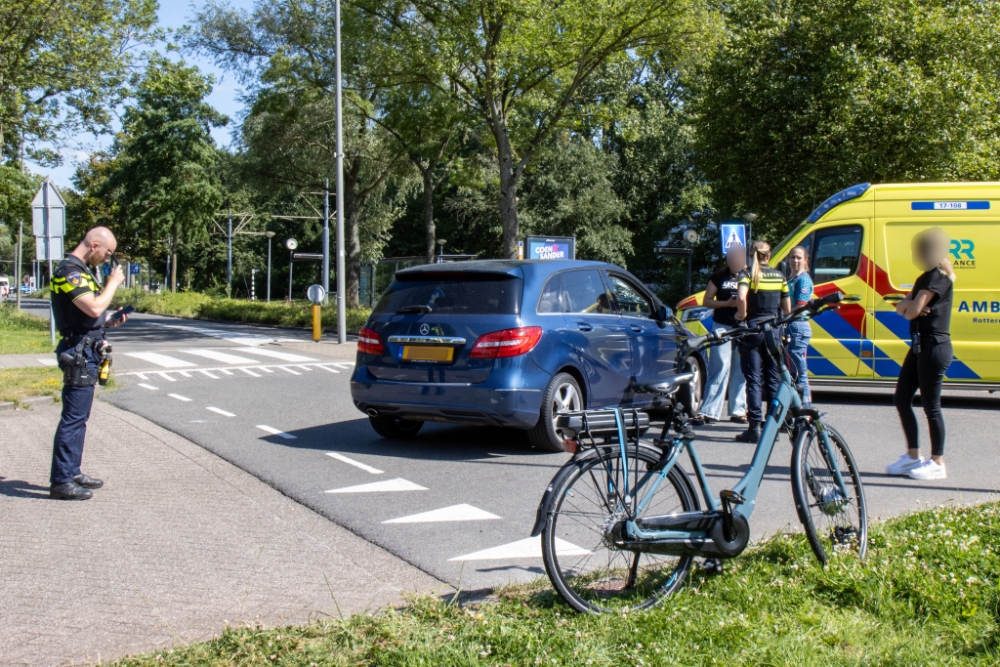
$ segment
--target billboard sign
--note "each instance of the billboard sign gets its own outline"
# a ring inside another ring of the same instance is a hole
[[[526,248],[525,259],[536,260],[566,260],[575,259],[575,236],[565,237],[527,236],[526,241]]]

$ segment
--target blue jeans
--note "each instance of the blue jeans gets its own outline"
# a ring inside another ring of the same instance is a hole
[[[803,403],[808,406],[811,402],[811,394],[808,381],[807,360],[807,351],[812,336],[810,322],[803,320],[796,320],[786,325],[789,339],[788,351],[796,378],[796,384],[801,393]]]
[[[728,389],[729,417],[746,415],[745,379],[740,367],[739,350],[731,343],[710,347],[707,388],[704,402],[698,414],[717,420],[721,417],[723,405]],[[724,324],[715,324],[712,331],[724,331],[734,328]]]

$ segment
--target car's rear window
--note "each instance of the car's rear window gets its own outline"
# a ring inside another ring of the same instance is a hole
[[[435,277],[418,280],[395,280],[376,305],[374,313],[395,313],[399,311],[419,313],[422,306],[430,309],[423,312],[436,314],[469,314],[478,315],[519,314],[523,285],[523,279],[498,275],[475,275],[466,274],[461,276]]]

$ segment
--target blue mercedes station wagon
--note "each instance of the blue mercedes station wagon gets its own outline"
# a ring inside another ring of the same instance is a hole
[[[533,446],[548,451],[564,451],[564,439],[553,421],[556,412],[615,406],[655,408],[651,394],[633,392],[634,387],[687,371],[695,372],[695,381],[684,388],[687,410],[698,409],[706,362],[700,356],[678,359],[680,341],[692,335],[638,279],[617,266],[595,261],[547,261],[483,260],[413,267],[399,271],[359,335],[357,361],[351,384],[354,405],[367,414],[376,433],[392,438],[413,437],[425,421],[510,427],[527,431]]]

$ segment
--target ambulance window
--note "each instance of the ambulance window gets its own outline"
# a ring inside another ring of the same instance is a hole
[[[812,260],[810,264],[815,283],[822,283],[839,279],[853,275],[857,271],[862,245],[863,231],[861,226],[853,225],[819,230],[812,235]]]

